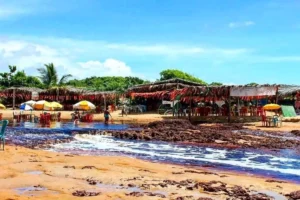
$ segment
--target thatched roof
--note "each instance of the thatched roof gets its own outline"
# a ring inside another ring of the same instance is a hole
[[[109,95],[116,94],[116,92],[114,91],[87,91],[82,94],[87,95]]]
[[[137,85],[132,87],[128,89],[128,92],[153,92],[167,90],[181,89],[186,87],[193,86],[205,86],[202,84],[198,83],[181,79],[169,79],[169,80],[153,82],[153,83]]]
[[[45,91],[45,90],[39,88],[31,87],[9,87],[11,88],[7,88],[1,91],[6,92],[11,92],[14,88],[16,91],[27,92],[37,92],[39,93]]]
[[[279,85],[275,85],[266,84],[262,85],[257,85],[253,86],[247,85],[230,85],[212,86],[191,86],[184,88],[181,92],[182,95],[191,96],[195,95],[198,96],[203,96],[207,97],[210,96],[221,97],[225,97],[229,96],[230,87],[231,88],[248,88],[271,87],[279,87]]]
[[[283,85],[279,87],[278,92],[279,96],[285,96],[294,95],[299,92],[300,94],[300,86],[294,85]]]
[[[65,86],[67,87],[52,88],[45,90],[39,93],[48,94],[56,94],[58,89],[58,91],[60,95],[77,94],[81,94],[85,92],[86,90],[83,88],[77,88],[69,86]]]

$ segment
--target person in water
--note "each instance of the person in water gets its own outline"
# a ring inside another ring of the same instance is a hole
[[[105,124],[108,124],[109,120],[109,115],[112,119],[112,117],[108,109],[108,107],[104,112]]]

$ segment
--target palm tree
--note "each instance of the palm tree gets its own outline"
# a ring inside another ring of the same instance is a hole
[[[65,84],[70,77],[72,77],[72,75],[70,74],[63,75],[60,80],[59,80],[57,71],[53,63],[48,63],[50,64],[45,64],[45,67],[43,68],[38,68],[38,70],[40,74],[39,78],[45,86],[46,88],[50,88],[54,86],[61,86]]]
[[[59,88],[65,84],[70,77],[72,77],[72,75],[70,74],[63,75],[60,80],[59,80],[57,71],[53,63],[48,63],[50,64],[45,64],[45,68],[38,68],[38,72],[39,71],[41,75],[39,78],[47,89],[51,88],[55,88],[56,90],[56,101],[58,101],[59,93]]]

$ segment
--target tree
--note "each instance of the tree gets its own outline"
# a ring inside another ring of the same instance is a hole
[[[133,85],[141,84],[145,83],[145,81],[137,77],[124,77],[112,76],[108,76],[106,77],[91,77],[80,80],[75,79],[73,80],[68,81],[67,84],[76,87],[85,87],[92,90],[109,91],[124,91],[130,87],[135,86]]]
[[[50,64],[45,64],[45,68],[38,68],[39,73],[41,74],[40,79],[45,86],[46,88],[50,88],[54,86],[61,86],[65,84],[72,75],[70,74],[63,75],[59,81],[59,79],[57,71],[53,63],[48,63]]]
[[[167,69],[169,70],[164,70],[160,72],[160,76],[161,76],[160,80],[165,80],[177,78],[184,79],[184,80],[196,82],[202,84],[207,84],[204,81],[196,77],[182,71],[174,69]]]
[[[9,66],[9,71],[11,72],[8,72],[0,73],[1,79],[1,86],[8,87],[10,87],[12,84],[12,78],[17,69],[17,68],[18,67],[14,66],[9,65],[8,68]]]
[[[212,86],[222,86],[223,84],[219,82],[213,82],[208,85]]]
[[[245,85],[247,86],[256,86],[260,84],[253,82],[251,83]]]

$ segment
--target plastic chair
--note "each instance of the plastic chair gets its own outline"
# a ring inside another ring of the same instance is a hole
[[[5,134],[6,128],[9,122],[8,120],[2,120],[4,121],[0,121],[0,122],[2,125],[0,135],[0,140],[2,143],[2,149],[4,152],[5,142]]]
[[[278,127],[282,127],[282,119],[279,117],[281,116],[275,115],[274,114],[273,119],[274,126]]]
[[[45,115],[44,114],[40,114],[40,123],[44,123],[45,121]]]
[[[88,122],[93,122],[93,116],[94,115],[90,114],[88,116]]]
[[[60,111],[57,115],[57,119],[59,123],[61,120],[61,114]]]
[[[262,116],[261,114],[262,120],[262,126],[271,126],[270,121],[267,120],[267,116],[263,114]]]

